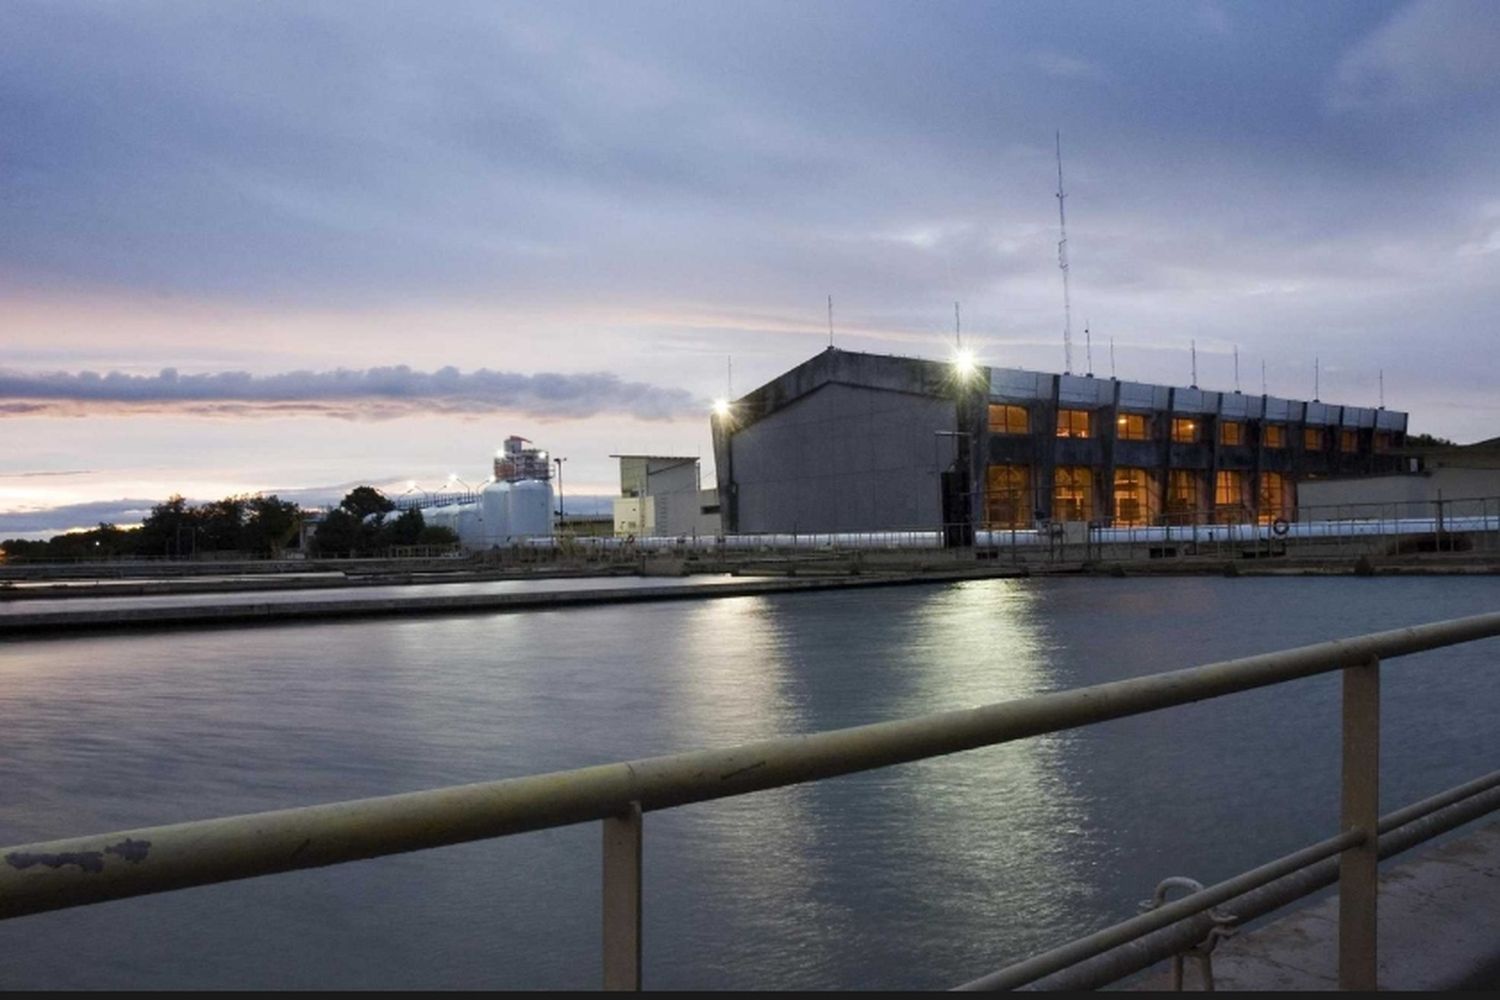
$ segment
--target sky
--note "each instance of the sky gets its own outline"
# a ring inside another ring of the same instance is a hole
[[[1195,343],[1200,386],[1232,390],[1236,350],[1243,389],[1310,399],[1316,358],[1324,401],[1360,405],[1385,404],[1411,413],[1410,428],[1469,442],[1500,435],[1500,307],[1500,5],[1483,0],[1282,4],[1210,2],[701,2],[697,3],[91,2],[0,0],[0,537],[131,520],[172,492],[199,499],[266,490],[315,502],[367,481],[395,490],[485,479],[494,450],[512,433],[564,457],[564,494],[617,493],[616,452],[703,455],[705,483],[713,477],[707,410],[713,398],[745,393],[827,346],[831,295],[835,343],[842,348],[938,358],[952,352],[955,301],[966,341],[984,364],[1063,369],[1056,146],[1061,133],[1072,284],[1074,366],[1102,375],[1186,385]]]

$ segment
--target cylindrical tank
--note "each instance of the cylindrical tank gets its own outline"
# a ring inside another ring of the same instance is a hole
[[[488,484],[481,492],[479,505],[483,524],[484,543],[483,547],[487,548],[505,545],[510,532],[509,496],[511,489],[511,483],[500,481]]]
[[[549,481],[532,479],[510,484],[508,535],[513,538],[549,536],[553,533],[552,493]]]
[[[485,531],[478,504],[464,504],[456,508],[456,530],[463,548],[467,550],[485,548]]]

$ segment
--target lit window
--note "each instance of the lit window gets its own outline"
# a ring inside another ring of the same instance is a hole
[[[1340,451],[1344,453],[1354,453],[1358,451],[1358,436],[1357,431],[1346,429],[1340,431],[1339,441],[1340,443]]]
[[[1089,411],[1069,409],[1060,409],[1058,413],[1057,430],[1057,437],[1089,438]]]
[[[1002,466],[988,466],[986,478],[986,520],[990,528],[1028,528],[1032,525],[1033,513],[1029,468],[1025,466]]]
[[[1193,470],[1178,469],[1169,471],[1168,482],[1167,505],[1168,520],[1172,523],[1193,523],[1200,508],[1200,474]]]
[[[1324,447],[1324,443],[1323,432],[1321,428],[1310,428],[1304,428],[1303,437],[1303,446],[1305,451],[1322,451]]]
[[[1221,523],[1234,523],[1245,520],[1244,499],[1243,491],[1244,477],[1241,472],[1232,470],[1220,470],[1215,477],[1215,520]]]
[[[1243,444],[1244,432],[1244,423],[1237,421],[1222,421],[1219,426],[1219,445],[1235,446]]]
[[[1285,427],[1281,424],[1266,424],[1263,430],[1263,443],[1266,448],[1277,449],[1285,449]]]
[[[1143,414],[1128,413],[1117,416],[1117,437],[1121,440],[1149,440],[1149,434],[1148,417]]]
[[[1147,469],[1122,467],[1116,469],[1114,480],[1114,522],[1116,526],[1145,526],[1154,520],[1155,511],[1153,483]]]
[[[1374,436],[1374,449],[1376,452],[1383,453],[1391,450],[1392,442],[1392,435],[1388,432],[1377,432]]]
[[[1005,434],[1020,435],[1029,433],[1029,415],[1025,407],[1016,405],[991,404],[988,408],[988,429],[993,434]]]
[[[1090,521],[1093,514],[1093,489],[1092,470],[1085,466],[1058,466],[1054,473],[1053,519],[1059,521]]]
[[[1172,423],[1172,441],[1178,443],[1196,443],[1199,439],[1199,429],[1198,424],[1195,420],[1188,418],[1174,417]]]
[[[1283,473],[1261,473],[1259,485],[1259,503],[1258,520],[1263,524],[1270,523],[1280,518],[1288,518],[1291,512],[1290,503],[1290,492],[1288,478]]]

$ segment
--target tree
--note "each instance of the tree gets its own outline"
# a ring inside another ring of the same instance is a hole
[[[367,485],[357,487],[346,495],[340,503],[339,507],[362,520],[366,519],[372,514],[382,514],[395,509],[395,504],[377,489]]]
[[[202,549],[215,552],[238,550],[241,546],[241,536],[245,523],[248,500],[241,496],[233,496],[202,505],[193,511],[194,520],[200,532],[199,544]]]
[[[143,555],[154,556],[189,556],[196,548],[196,515],[181,495],[174,495],[165,502],[154,506],[141,525],[138,552]]]
[[[274,557],[286,546],[296,534],[301,524],[301,510],[295,502],[281,500],[274,495],[251,498],[247,503],[247,515],[241,535],[241,548],[263,557]]]
[[[318,526],[312,540],[312,546],[317,556],[350,556],[362,542],[362,521],[356,515],[340,507],[329,512]]]
[[[438,525],[431,525],[423,528],[417,540],[419,544],[427,546],[449,546],[455,544],[459,541],[458,535],[449,528]]]
[[[403,512],[400,516],[385,522],[386,541],[388,545],[408,546],[418,544],[419,539],[426,527],[424,516],[419,509],[413,507]]]

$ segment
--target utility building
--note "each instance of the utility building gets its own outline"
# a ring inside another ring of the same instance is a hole
[[[848,352],[830,348],[715,413],[712,424],[723,527],[730,532],[830,532],[944,528],[956,544],[977,527],[1029,529],[1046,522],[1085,522],[1123,527],[1202,522],[1231,523],[1296,519],[1297,483],[1310,478],[1399,471],[1407,423],[1404,412],[1246,394]]]
[[[716,491],[701,489],[700,463],[696,457],[639,455],[614,455],[620,462],[621,496],[614,501],[614,533],[621,537],[633,537],[718,535],[721,531]]]

